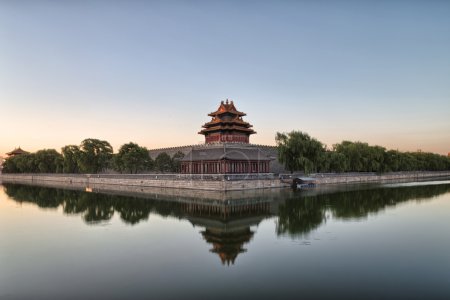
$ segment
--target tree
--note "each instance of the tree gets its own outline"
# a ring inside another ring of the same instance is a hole
[[[384,171],[386,166],[384,162],[385,158],[385,148],[378,146],[371,146],[366,143],[358,142],[343,141],[341,144],[335,144],[334,147],[335,152],[344,155],[348,163],[348,170],[356,172],[379,172]]]
[[[43,149],[45,150],[40,150],[35,153],[35,163],[37,166],[38,172],[43,173],[56,173],[56,172],[61,170],[62,159],[62,155],[57,152],[56,150],[52,149]]]
[[[3,163],[3,168],[2,172],[5,173],[18,173],[19,171],[16,161],[13,157],[8,157]]]
[[[23,154],[7,158],[4,163],[4,167],[3,172],[6,173],[32,173],[39,172],[39,171],[36,160],[36,156],[33,152],[29,154]]]
[[[342,143],[333,145],[334,151],[340,154],[344,155],[347,161],[347,171],[360,172],[365,171],[364,165],[365,163],[364,158],[363,160],[364,153],[363,149],[365,145],[363,143],[359,142],[343,141]]]
[[[186,155],[180,151],[179,151],[173,155],[172,160],[172,172],[180,172],[181,170],[181,161],[184,157]]]
[[[337,173],[341,172],[345,172],[347,169],[347,161],[346,157],[342,154],[334,151],[330,151],[328,152],[327,152],[329,160],[329,164],[328,169],[331,172],[337,172]]]
[[[401,155],[402,155],[399,151],[395,150],[388,150],[390,151],[386,151],[384,156],[385,156],[384,160],[385,164],[385,170],[387,171],[396,172],[400,170],[400,163]]]
[[[137,144],[130,142],[130,143],[122,145],[118,153],[114,158],[115,165],[115,169],[120,172],[124,172],[135,173],[148,169],[151,164],[151,160],[148,149],[144,147],[141,147]]]
[[[75,145],[67,145],[61,149],[63,160],[62,166],[64,174],[65,173],[79,173],[79,165],[78,163],[81,157],[81,151],[79,147]]]
[[[278,149],[278,158],[291,173],[295,171],[304,171],[306,174],[317,169],[320,163],[321,158],[325,150],[323,144],[317,140],[311,137],[307,134],[299,131],[292,131],[289,133],[277,133],[276,137],[276,141]]]
[[[172,170],[172,160],[170,156],[165,152],[161,152],[155,159],[155,170],[161,172],[171,172]]]
[[[105,169],[109,164],[112,157],[113,150],[111,145],[106,141],[95,139],[86,139],[82,141],[80,148],[81,152],[78,161],[78,165],[81,172],[86,173],[98,173]]]

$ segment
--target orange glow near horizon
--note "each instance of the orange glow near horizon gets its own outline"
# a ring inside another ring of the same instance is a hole
[[[96,138],[108,141],[112,145],[115,152],[125,143],[134,142],[151,149],[192,145],[204,143],[204,136],[196,134],[200,126],[187,125],[182,128],[183,132],[178,128],[167,126],[165,131],[134,131],[130,128],[122,128],[112,125],[108,130],[102,129],[92,130],[91,126],[83,128],[79,127],[75,130],[53,130],[45,132],[45,128],[34,126],[33,130],[27,129],[6,133],[2,132],[0,148],[0,156],[6,157],[6,153],[20,146],[24,151],[35,152],[42,149],[54,149],[58,150],[67,145],[78,145],[86,138]],[[395,132],[383,134],[367,131],[363,133],[356,130],[343,130],[343,135],[326,132],[320,132],[316,130],[303,130],[329,147],[344,140],[367,142],[371,145],[379,145],[389,149],[397,149],[401,151],[415,151],[419,150],[447,155],[450,150],[442,141],[447,137],[445,132],[437,133],[432,137],[425,134],[417,135],[399,134]],[[276,130],[260,130],[255,124],[255,129],[258,133],[250,137],[250,142],[256,144],[275,145]],[[287,132],[291,130],[280,130],[280,132]],[[369,132],[368,137],[364,136]],[[87,133],[92,131],[92,134]]]

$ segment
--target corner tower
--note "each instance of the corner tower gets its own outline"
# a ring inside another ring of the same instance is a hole
[[[253,126],[243,120],[242,116],[246,116],[246,114],[237,110],[233,102],[227,99],[225,104],[223,100],[217,110],[207,115],[213,118],[211,121],[204,124],[202,129],[199,134],[205,135],[205,144],[223,142],[249,143],[249,136],[256,133],[252,128]]]

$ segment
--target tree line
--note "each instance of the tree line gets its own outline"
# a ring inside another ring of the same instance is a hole
[[[383,147],[360,142],[344,141],[334,145],[329,149],[321,142],[300,131],[294,131],[287,133],[277,133],[276,138],[278,153],[278,159],[289,172],[302,171],[306,173],[317,172],[375,172],[379,173],[405,171],[439,171],[450,170],[450,157],[426,152],[401,152],[397,150],[387,150]],[[122,145],[117,153],[113,154],[113,147],[106,141],[95,139],[85,139],[79,145],[69,145],[62,148],[60,153],[53,149],[40,150],[34,153],[19,155],[7,158],[3,164],[3,173],[98,173],[112,170],[122,173],[163,172],[179,172],[183,153],[179,152],[171,156],[164,152],[160,153],[154,160],[150,157],[148,149],[132,142]]]
[[[307,195],[288,192],[284,192],[274,195],[274,203],[278,203],[276,211],[276,231],[278,235],[288,235],[293,237],[304,236],[321,226],[327,220],[326,213],[330,212],[335,219],[344,220],[360,220],[396,205],[410,201],[427,201],[432,198],[450,192],[450,184],[388,188],[361,189],[332,193]],[[121,219],[126,223],[132,225],[148,219],[151,212],[164,217],[170,216],[181,219],[191,216],[198,216],[198,212],[193,212],[185,209],[188,202],[179,202],[177,197],[173,197],[172,201],[163,201],[155,197],[151,198],[146,198],[97,193],[88,193],[75,190],[69,190],[44,187],[3,183],[6,195],[18,203],[32,203],[42,208],[61,208],[63,213],[69,215],[81,215],[84,221],[89,224],[98,224],[111,219],[114,214],[119,214]],[[205,217],[218,220],[223,220],[223,216],[212,213]],[[256,213],[257,216],[273,217],[264,212]]]
[[[286,169],[292,172],[301,171],[305,173],[318,172],[375,172],[380,173],[387,172],[410,171],[439,171],[450,170],[450,157],[432,153],[418,151],[416,152],[401,152],[397,150],[387,150],[383,147],[379,146],[372,146],[363,142],[356,142],[346,141],[333,145],[331,149],[327,149],[323,143],[305,133],[298,131],[293,131],[288,133],[277,133],[276,138],[279,161],[284,165]]]
[[[54,149],[46,149],[40,150],[34,153],[23,154],[7,158],[3,165],[3,173],[98,173],[113,170],[122,173],[129,173],[134,174],[142,172],[179,172],[180,168],[180,160],[184,157],[184,153],[178,152],[172,157],[165,152],[160,153],[154,160],[150,157],[148,149],[132,142],[122,145],[119,149],[118,153],[114,154],[113,149],[109,142],[97,139],[84,139],[79,146],[77,145],[68,145],[63,147],[60,153]]]

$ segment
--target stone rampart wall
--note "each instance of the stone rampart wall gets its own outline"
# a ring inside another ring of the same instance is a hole
[[[67,174],[1,174],[0,179],[6,182],[48,183],[55,182],[67,185],[80,185],[88,187],[92,187],[96,185],[102,185],[140,187],[149,187],[162,188],[199,190],[212,191],[233,191],[272,188],[280,188],[290,186],[288,179],[283,182],[278,179],[229,180],[204,180],[184,178],[179,178],[175,176],[162,179],[154,179],[153,176],[134,176],[120,175],[108,176],[104,175],[76,174],[71,175]],[[408,172],[380,174],[364,173],[359,175],[354,173],[350,174],[317,174],[313,176],[319,185],[334,184],[347,184],[393,181],[413,181],[437,178],[450,178],[450,171],[443,171],[441,172]]]
[[[234,180],[236,181],[218,180],[202,180],[180,179],[155,179],[143,178],[139,179],[116,176],[110,177],[91,175],[63,175],[41,174],[3,174],[0,178],[5,182],[9,181],[42,182],[57,182],[69,185],[73,184],[80,185],[84,185],[87,187],[97,185],[109,185],[132,186],[168,188],[182,189],[205,190],[226,191],[271,188],[279,188],[289,186],[277,179]]]
[[[446,177],[450,177],[450,171],[437,171],[431,172],[408,172],[388,173],[384,174],[364,173],[359,175],[354,173],[348,175],[344,173],[342,174],[317,174],[313,176],[317,181],[317,184],[334,184],[357,183],[384,182],[385,181],[403,181],[407,180],[414,181],[435,178]]]

